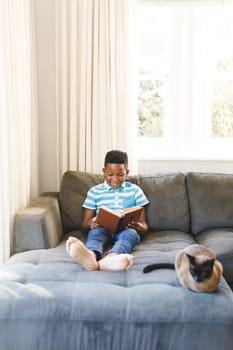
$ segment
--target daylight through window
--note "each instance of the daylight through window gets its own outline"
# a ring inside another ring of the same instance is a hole
[[[174,6],[174,1],[172,6],[158,6],[158,2],[139,1],[137,18],[138,30],[139,73],[138,94],[138,136],[139,154],[141,158],[158,156],[179,157],[206,157],[210,158],[230,154],[229,147],[233,142],[233,7],[220,5],[204,6]]]

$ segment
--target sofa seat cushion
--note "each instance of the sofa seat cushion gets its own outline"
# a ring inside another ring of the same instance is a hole
[[[149,232],[144,236],[139,244],[135,246],[132,253],[135,257],[133,266],[129,270],[142,271],[145,265],[158,262],[174,263],[177,252],[180,250],[191,244],[195,244],[196,242],[191,234],[185,232],[179,231],[160,231],[156,232]],[[69,236],[73,236],[79,238],[84,244],[86,239],[86,235],[80,231],[70,231],[64,238],[63,242],[59,243],[62,245]]]
[[[223,273],[230,285],[233,285],[233,229],[227,228],[208,230],[201,233],[196,236],[196,239],[198,243],[203,245],[211,249],[215,252],[216,256],[222,263],[224,269]]]
[[[232,338],[233,314],[233,298],[231,290],[222,278],[218,292],[210,294],[193,293],[180,285],[174,270],[162,270],[154,271],[149,274],[142,274],[140,256],[148,251],[152,255],[154,247],[160,248],[164,253],[172,252],[187,243],[182,243],[181,237],[174,233],[174,245],[169,248],[169,244],[162,234],[157,234],[158,241],[157,246],[150,245],[152,237],[145,238],[144,248],[135,252],[135,266],[127,271],[116,272],[106,271],[85,271],[66,254],[63,241],[58,247],[45,250],[37,250],[16,254],[0,269],[0,338],[5,350],[13,350],[17,343],[17,350],[47,350],[52,349],[61,350],[114,349],[123,349],[146,350],[157,349],[164,350],[171,349],[175,350],[186,349],[193,350],[198,348],[231,350]],[[206,342],[208,338],[208,347]]]
[[[132,254],[135,256],[135,263],[132,269],[139,269],[143,270],[143,267],[148,264],[155,263],[174,263],[176,255],[180,250],[191,244],[195,244],[196,243],[194,239],[191,235],[184,232],[178,231],[159,231],[157,232],[151,232],[144,236],[142,240],[142,244],[136,245]]]

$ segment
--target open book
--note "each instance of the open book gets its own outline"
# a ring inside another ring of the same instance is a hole
[[[115,211],[105,207],[101,207],[98,214],[97,219],[99,226],[103,226],[104,227],[109,231],[114,234],[122,230],[127,227],[129,223],[133,221],[135,222],[139,221],[141,214],[143,210],[143,207],[137,206],[136,207],[132,207],[127,209],[121,214]]]

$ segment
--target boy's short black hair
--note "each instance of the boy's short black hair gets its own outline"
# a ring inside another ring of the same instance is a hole
[[[128,168],[128,156],[126,152],[123,152],[119,150],[113,150],[108,152],[107,151],[104,162],[104,166],[105,166],[109,163],[119,164],[124,164],[125,167]]]

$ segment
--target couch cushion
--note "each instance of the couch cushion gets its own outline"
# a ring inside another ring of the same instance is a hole
[[[198,173],[191,172],[187,174],[187,185],[190,203],[191,217],[191,228],[193,235],[209,229],[218,228],[228,228],[233,227],[233,175]]]
[[[95,175],[87,173],[82,172],[70,171],[66,171],[63,176],[61,182],[60,195],[61,215],[64,231],[65,232],[77,229],[80,229],[82,221],[82,205],[85,199],[88,189],[93,186],[103,182],[103,175]]]
[[[181,173],[174,173],[170,174],[165,174],[150,176],[144,176],[138,177],[137,183],[143,190],[147,196],[150,202],[149,206],[147,208],[147,216],[150,229],[158,231],[163,230],[178,230],[188,232],[190,228],[189,209],[185,179],[185,175]]]

